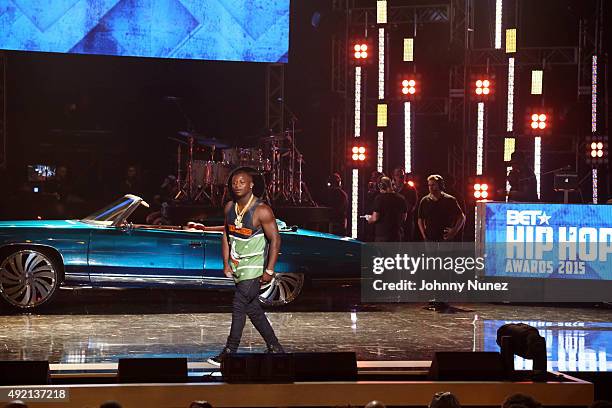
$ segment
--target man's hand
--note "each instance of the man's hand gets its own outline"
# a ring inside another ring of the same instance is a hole
[[[453,228],[446,227],[444,230],[443,237],[444,240],[449,240],[453,238],[456,234],[456,233]]]
[[[225,265],[223,271],[226,277],[231,278],[233,277],[233,272],[230,266],[229,265]]]
[[[264,284],[267,283],[271,282],[273,280],[274,276],[267,274],[269,273],[264,272],[260,279],[260,283]]]

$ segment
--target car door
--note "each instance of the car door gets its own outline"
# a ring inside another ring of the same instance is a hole
[[[203,233],[173,229],[155,229],[151,227],[110,227],[99,229],[93,232],[91,236],[88,261],[92,283],[112,283],[133,286],[166,285],[201,285],[204,262],[204,250]]]

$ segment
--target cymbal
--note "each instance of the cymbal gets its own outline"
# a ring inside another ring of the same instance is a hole
[[[228,143],[219,139],[213,138],[207,138],[203,136],[196,133],[185,131],[178,131],[178,135],[187,139],[193,138],[195,144],[199,145],[204,146],[219,148],[226,148],[231,146]]]

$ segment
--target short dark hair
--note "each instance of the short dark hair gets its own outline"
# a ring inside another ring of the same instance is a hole
[[[382,176],[379,182],[379,189],[383,189],[388,190],[392,188],[392,182],[390,178],[385,176]]]
[[[234,177],[238,176],[239,175],[246,175],[251,182],[253,181],[253,176],[248,172],[244,170],[239,170],[232,174],[231,180],[233,181]]]
[[[509,395],[502,404],[502,408],[509,408],[514,405],[521,405],[527,408],[540,408],[542,407],[541,403],[536,400],[532,397],[528,395],[520,393]]]

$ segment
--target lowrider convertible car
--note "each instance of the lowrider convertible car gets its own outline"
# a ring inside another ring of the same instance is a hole
[[[82,220],[32,221],[0,221],[0,298],[11,307],[28,312],[50,301],[60,287],[99,287],[148,288],[152,287],[193,288],[208,288],[233,287],[233,280],[224,276],[221,254],[221,232],[207,232],[175,226],[133,224],[129,218],[139,206],[149,207],[141,198],[133,195],[127,195]],[[282,242],[281,253],[275,269],[277,273],[274,280],[261,288],[260,301],[269,306],[281,306],[296,300],[306,281],[321,279],[354,279],[359,277],[361,243],[353,239],[286,226],[283,222],[278,221]]]

